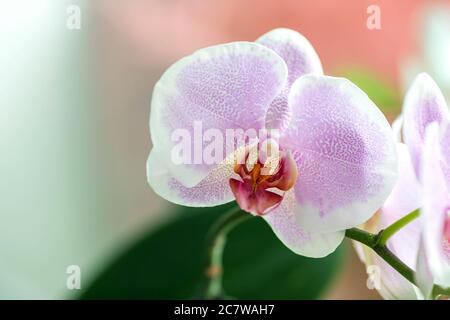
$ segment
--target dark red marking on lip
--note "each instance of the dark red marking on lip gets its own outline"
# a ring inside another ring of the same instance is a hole
[[[297,178],[297,166],[290,153],[281,151],[279,159],[276,163],[276,168],[268,168],[258,159],[250,170],[247,167],[248,154],[246,155],[244,164],[235,164],[234,171],[240,176],[241,180],[231,178],[229,182],[230,186],[238,204],[243,210],[256,215],[262,215],[266,214],[278,206],[284,198],[282,193],[290,189],[294,186]],[[281,194],[268,190],[266,190],[271,188],[275,188],[281,191]]]

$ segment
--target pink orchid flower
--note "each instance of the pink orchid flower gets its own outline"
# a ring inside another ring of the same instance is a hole
[[[380,267],[380,294],[387,299],[415,299],[429,298],[434,283],[446,287],[450,286],[450,221],[448,209],[450,204],[450,113],[442,93],[434,81],[427,74],[423,73],[416,77],[405,98],[401,120],[394,125],[399,137],[401,128],[404,143],[398,143],[399,167],[399,177],[393,190],[374,220],[365,226],[368,231],[377,232],[413,211],[420,208],[420,219],[413,221],[395,234],[388,242],[388,248],[413,270],[417,271],[417,287],[412,284],[369,249],[363,249],[360,245],[356,246],[361,259],[368,265],[376,265]]]
[[[365,93],[346,79],[324,76],[319,58],[310,43],[299,33],[286,29],[276,29],[259,38],[256,42],[235,42],[201,49],[177,62],[168,69],[155,86],[152,99],[150,123],[153,146],[146,166],[149,184],[157,194],[174,203],[189,206],[216,206],[235,200],[242,209],[265,219],[282,242],[297,254],[313,257],[322,257],[334,251],[344,237],[345,230],[365,222],[382,204],[391,191],[396,179],[397,158],[391,129],[385,117]],[[264,153],[260,147],[264,143],[279,148],[277,165],[268,167],[263,155],[249,156],[248,148],[238,145],[234,153],[228,152],[228,142],[215,152],[223,154],[223,160],[215,163],[201,161],[201,155],[191,162],[173,163],[173,150],[179,142],[173,140],[173,133],[182,127],[194,140],[187,153],[210,150],[210,144],[222,139],[229,129],[242,130],[278,130],[277,139],[258,140],[257,152]],[[199,120],[204,133],[203,140],[196,130]]]
[[[422,229],[419,250],[417,260],[417,283],[421,290],[425,298],[430,298],[434,283],[444,288],[450,288],[450,117],[447,117],[448,122],[444,122],[440,125],[437,123],[430,124],[426,131],[422,163],[423,161],[421,174],[423,189],[423,203],[420,220]]]

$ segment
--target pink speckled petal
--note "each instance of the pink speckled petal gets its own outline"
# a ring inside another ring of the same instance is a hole
[[[441,123],[444,121],[450,121],[450,113],[448,107],[441,91],[437,85],[427,73],[422,73],[417,76],[406,95],[403,107],[403,141],[407,144],[411,154],[416,174],[420,177],[420,172],[421,164],[420,164],[426,128],[430,123],[435,122]]]
[[[306,38],[299,33],[293,30],[282,28],[271,30],[255,41],[273,50],[283,58],[287,65],[288,71],[288,80],[285,88],[281,94],[274,100],[268,111],[266,119],[266,124],[268,128],[276,128],[284,130],[289,123],[291,112],[288,105],[287,100],[290,88],[294,81],[301,76],[305,74],[323,74],[322,66],[318,56],[311,44]]]
[[[295,196],[292,191],[288,191],[280,205],[269,213],[263,216],[279,239],[283,242],[283,244],[296,253],[304,256],[318,258],[323,257],[335,251],[344,238],[344,232],[338,232],[323,234],[307,232],[301,228],[295,218],[294,213],[296,205]]]
[[[450,208],[450,190],[441,166],[446,153],[441,150],[440,139],[447,134],[441,135],[440,128],[436,122],[428,126],[425,135],[421,172],[421,178],[423,186],[423,199],[424,203],[421,212],[420,222],[422,223],[423,237],[423,247],[428,260],[428,265],[435,283],[446,287],[450,287],[450,245],[444,236],[444,230],[445,224]]]
[[[380,208],[395,184],[397,173],[397,159],[392,129],[382,113],[362,90],[346,79],[323,76],[306,75],[301,77],[293,84],[289,97],[289,103],[293,111],[293,115],[291,123],[280,140],[280,144],[292,151],[298,165],[298,175],[295,193],[298,206],[295,213],[300,224],[304,229],[314,232],[332,232],[347,229],[361,224],[367,220]]]
[[[217,206],[235,200],[228,183],[229,178],[235,175],[233,171],[233,165],[227,160],[210,171],[209,174],[194,187],[186,187],[173,177],[167,168],[166,163],[160,156],[161,154],[154,148],[151,152],[147,162],[147,176],[148,182],[152,188],[158,195],[167,200],[176,204],[187,206],[198,207]]]
[[[288,71],[288,80],[287,85],[290,87],[296,79],[305,74],[323,74],[322,66],[319,58],[311,43],[302,35],[294,30],[283,28],[278,28],[266,33],[255,41],[273,50],[283,58],[287,65]]]
[[[199,153],[194,150],[204,150],[212,141],[202,141],[202,137],[194,134],[195,121],[201,121],[201,128],[203,132],[209,129],[215,129],[225,137],[225,129],[259,129],[264,127],[266,113],[270,104],[286,85],[287,69],[285,62],[273,51],[259,44],[248,42],[235,42],[201,49],[173,64],[164,74],[155,86],[152,101],[150,122],[151,134],[154,147],[161,153],[160,158],[164,159],[167,169],[173,177],[185,186],[192,187],[201,181],[213,168],[216,164],[209,164],[200,158],[191,157],[193,164],[176,164],[171,157],[171,150],[179,143],[171,138],[176,129],[186,129],[194,141],[192,155]],[[223,158],[229,149],[224,142]]]

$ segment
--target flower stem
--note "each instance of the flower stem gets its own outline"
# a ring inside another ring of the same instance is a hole
[[[438,299],[442,297],[443,299],[448,300],[450,297],[450,288],[443,288],[439,286],[435,285],[434,286],[432,290],[432,298],[434,299]]]
[[[212,227],[208,237],[208,249],[206,275],[208,280],[204,296],[207,299],[219,299],[225,296],[222,285],[223,265],[223,254],[228,233],[236,226],[242,222],[253,216],[244,212],[238,207],[234,207],[224,214]],[[415,285],[415,272],[404,263],[393,253],[387,247],[387,242],[395,233],[419,216],[419,211],[414,211],[390,225],[390,226],[376,234],[371,233],[357,228],[348,229],[345,233],[346,237],[359,242],[367,246],[373,250],[393,268],[411,283]],[[434,284],[433,291],[433,297],[438,297],[439,295],[450,296],[450,289],[444,289]]]
[[[415,272],[405,264],[387,248],[387,241],[397,232],[419,216],[420,210],[416,210],[401,218],[384,229],[377,234],[373,234],[356,228],[346,230],[346,237],[347,237],[362,243],[371,248],[393,268],[399,272],[403,277],[413,284],[415,284]]]
[[[217,299],[223,296],[224,294],[222,286],[223,262],[223,254],[226,243],[227,234],[237,225],[251,217],[252,215],[244,212],[238,207],[234,207],[220,218],[212,228],[208,237],[208,250],[206,275],[208,279],[208,283],[206,288],[205,295],[205,299]]]
[[[399,220],[387,228],[381,231],[377,234],[373,234],[360,229],[354,228],[346,230],[346,237],[359,242],[369,247],[373,250],[393,268],[411,283],[415,285],[415,279],[416,277],[415,272],[404,263],[394,254],[388,249],[385,242],[383,242],[383,235],[386,230],[390,229],[387,237],[385,241],[402,227],[416,218],[416,210],[410,214]],[[433,298],[439,297],[441,295],[446,297],[450,296],[450,288],[443,288],[437,285],[433,285]]]
[[[403,217],[392,224],[385,229],[381,231],[381,233],[379,237],[379,243],[382,245],[386,245],[387,241],[397,232],[412,221],[418,217],[419,217],[420,211],[419,209],[416,210]]]
[[[392,267],[400,273],[404,277],[409,281],[414,284],[415,272],[405,264],[387,248],[386,244],[381,243],[380,238],[382,235],[382,231],[378,234],[374,234],[355,228],[346,230],[345,236],[349,238],[364,244],[372,249]]]

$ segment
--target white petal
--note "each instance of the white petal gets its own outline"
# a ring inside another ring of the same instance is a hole
[[[300,255],[317,258],[323,257],[335,251],[344,238],[345,231],[322,234],[308,232],[302,229],[298,224],[293,213],[295,209],[296,203],[293,192],[290,191],[285,194],[285,197],[279,207],[263,216],[279,239],[290,249],[294,252]]]

